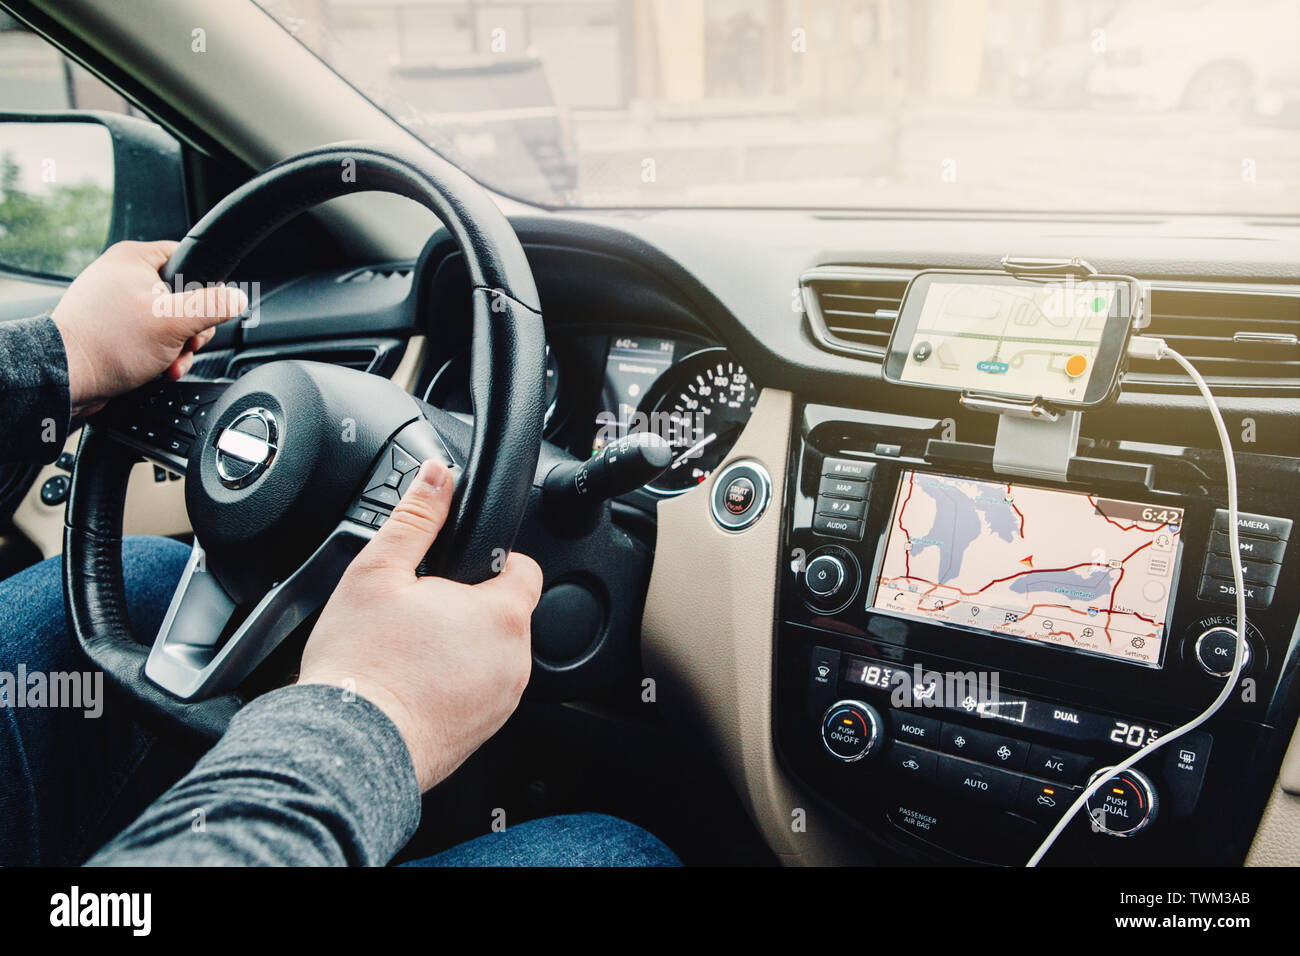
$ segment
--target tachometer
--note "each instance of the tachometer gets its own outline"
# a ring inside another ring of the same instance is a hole
[[[749,419],[757,400],[758,390],[740,363],[724,348],[707,348],[689,355],[667,372],[647,394],[641,409],[647,415],[650,429],[670,440],[674,447],[675,457],[670,467],[646,488],[661,494],[680,494],[703,482],[726,457]]]

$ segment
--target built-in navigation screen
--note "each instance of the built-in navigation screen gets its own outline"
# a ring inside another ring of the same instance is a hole
[[[869,609],[1159,667],[1177,579],[1183,510],[1048,488],[905,470],[901,476]]]

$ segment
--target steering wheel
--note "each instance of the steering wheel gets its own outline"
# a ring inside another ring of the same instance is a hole
[[[294,216],[322,202],[350,193],[376,191],[404,195],[431,209],[453,236],[467,264],[473,287],[470,385],[474,426],[419,401],[385,378],[329,364],[287,360],[262,365],[234,382],[160,381],[113,401],[83,428],[71,484],[63,544],[63,588],[71,628],[83,650],[119,689],[171,723],[209,740],[218,738],[243,702],[239,688],[275,648],[326,601],[351,559],[384,522],[424,459],[436,456],[451,468],[457,482],[451,515],[420,570],[475,584],[493,575],[518,532],[537,467],[544,415],[544,331],[533,277],[516,234],[489,196],[463,172],[429,152],[358,142],[331,145],[293,157],[263,172],[224,199],[185,236],[161,274],[175,284],[222,282],[260,241]],[[122,521],[129,472],[141,456],[187,475],[185,499],[196,542],[159,632],[147,645],[133,633],[127,614],[121,562]]]

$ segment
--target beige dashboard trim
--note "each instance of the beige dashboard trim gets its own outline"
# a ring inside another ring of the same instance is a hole
[[[123,523],[126,533],[171,536],[183,535],[191,531],[184,498],[184,478],[155,482],[154,465],[142,461],[134,466],[129,481]],[[53,465],[45,465],[14,512],[14,524],[39,550],[44,559],[61,553],[65,508],[63,504],[52,506],[44,504],[40,497],[40,487],[52,476],[69,474]],[[79,429],[70,434],[64,450],[75,453],[81,435]]]
[[[688,732],[702,735],[719,757],[732,784],[771,849],[783,863],[801,865],[865,862],[856,839],[810,800],[778,766],[772,736],[772,674],[781,517],[794,401],[790,392],[763,389],[751,419],[730,454],[703,485],[683,495],[659,502],[656,554],[642,626],[642,657],[646,674],[655,680],[655,698],[665,717]],[[742,458],[760,461],[772,476],[772,499],[766,513],[741,534],[724,531],[712,519],[709,504],[714,482],[728,463]]]
[[[1257,830],[1246,860],[1246,866],[1300,866],[1300,727],[1297,727],[1284,757],[1278,778]]]

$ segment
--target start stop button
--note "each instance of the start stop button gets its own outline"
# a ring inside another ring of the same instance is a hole
[[[720,472],[712,487],[711,508],[714,519],[723,528],[729,531],[742,531],[754,524],[762,515],[768,505],[771,494],[771,479],[765,468],[757,462],[745,460],[732,463]]]

